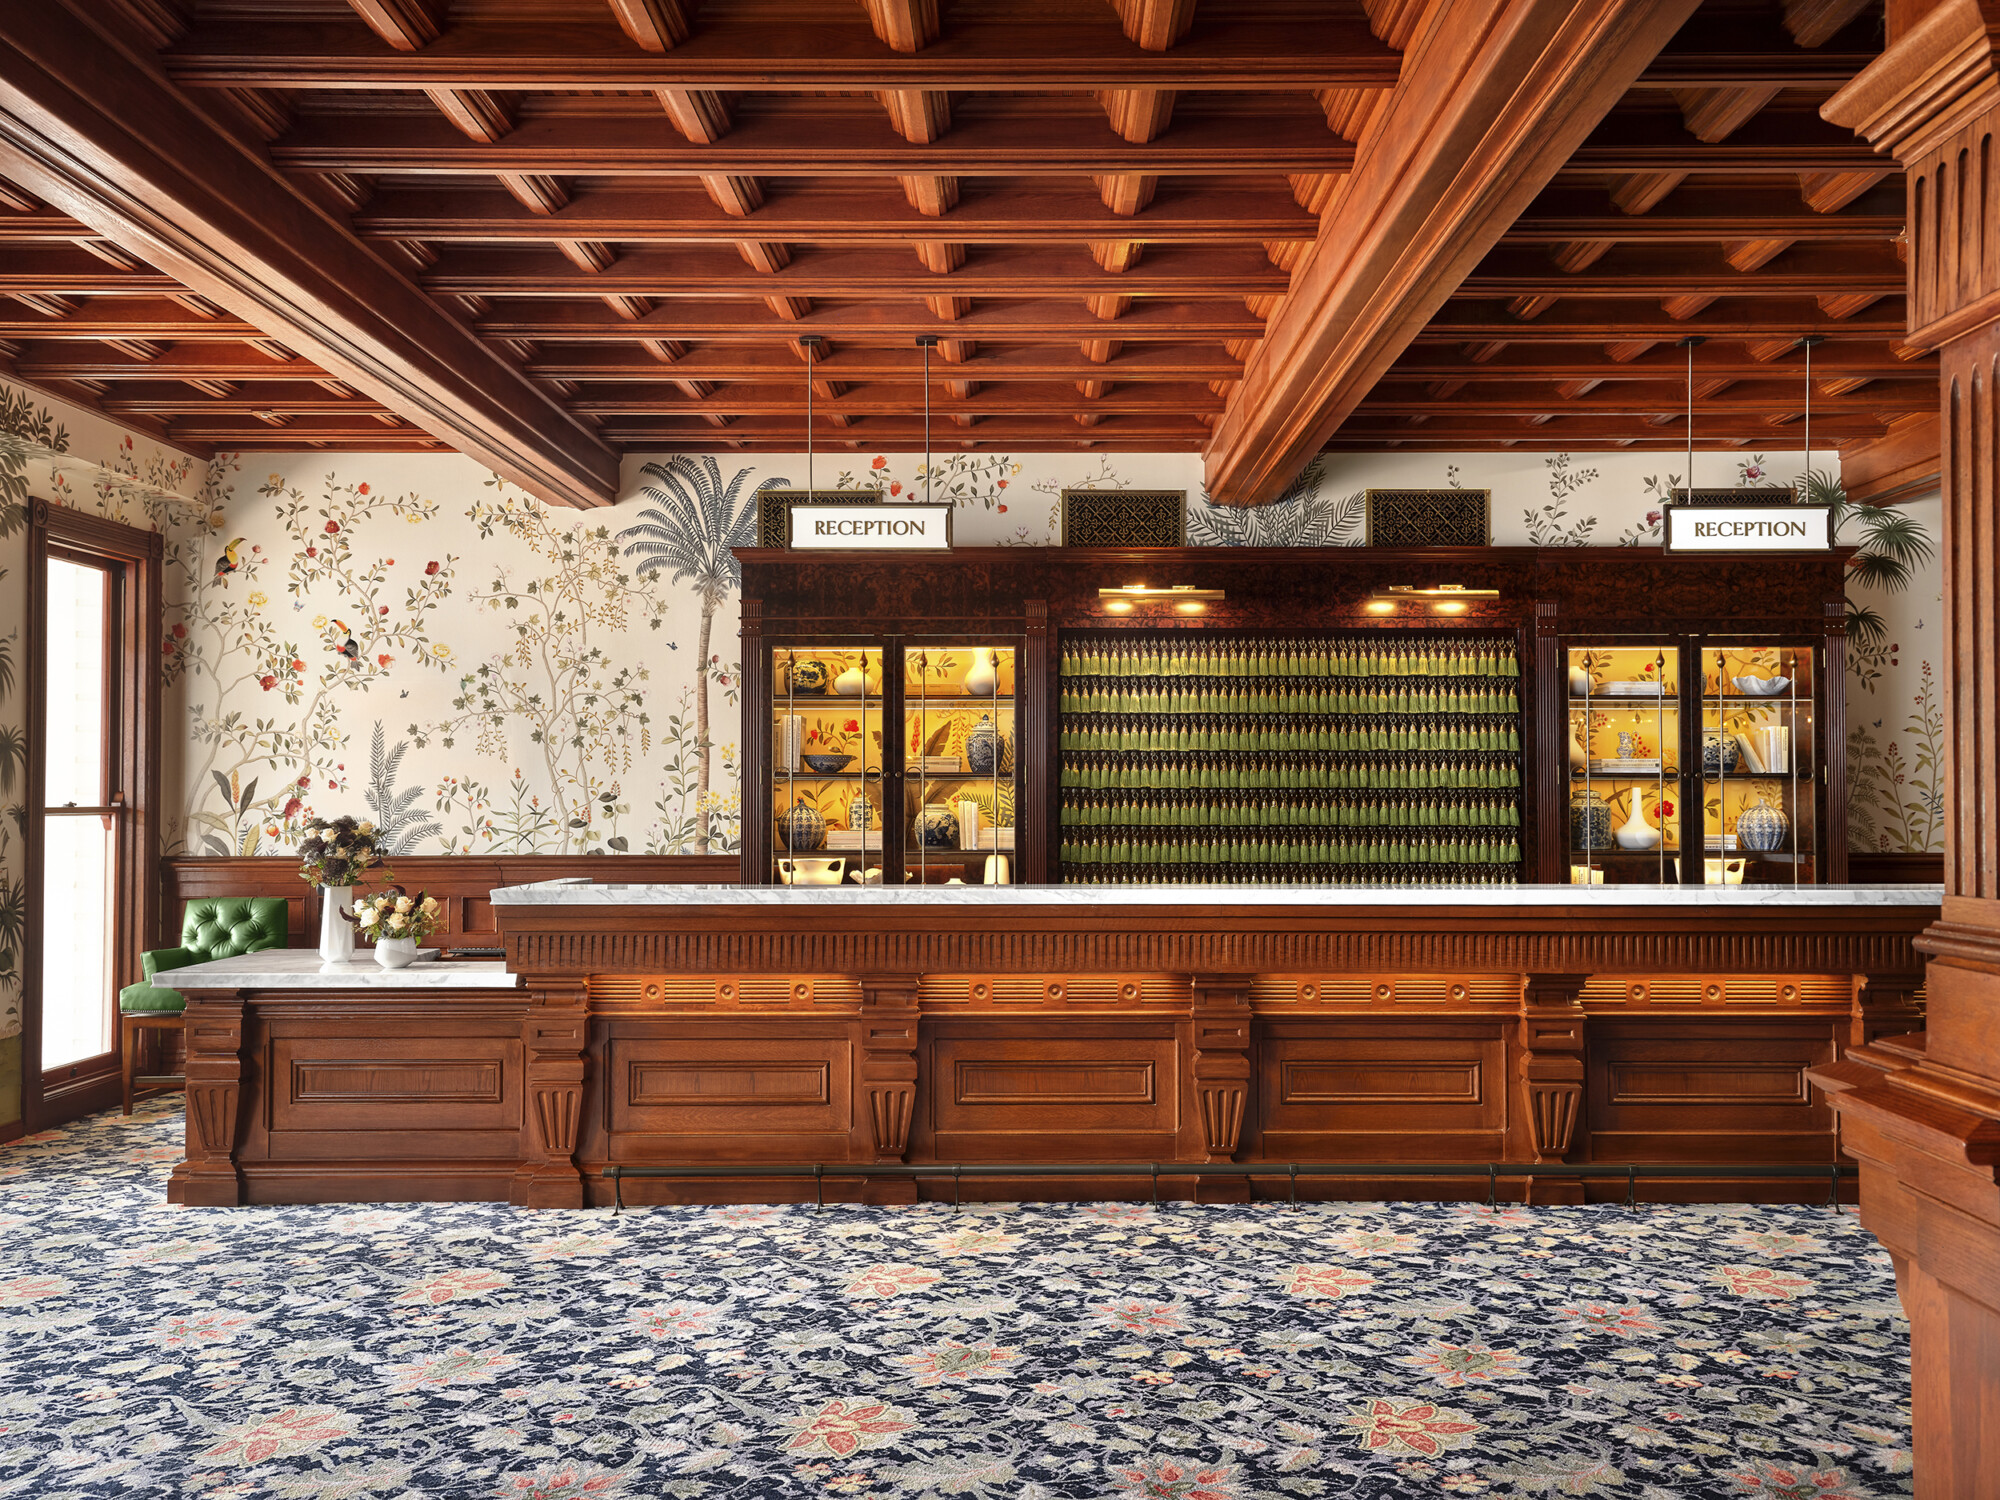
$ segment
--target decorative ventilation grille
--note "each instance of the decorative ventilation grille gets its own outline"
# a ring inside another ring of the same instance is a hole
[[[1671,493],[1672,504],[1702,506],[1739,506],[1749,504],[1795,504],[1799,500],[1796,488],[1789,486],[1675,489]]]
[[[1011,1009],[1017,1008],[1108,1009],[1186,1005],[1192,996],[1187,976],[1158,974],[1109,975],[1105,974],[1036,975],[1032,974],[932,974],[923,976],[919,986],[919,1004],[926,1008]]]
[[[1061,534],[1063,547],[1180,547],[1186,544],[1186,491],[1103,491],[1067,488],[1061,493],[1062,521]]]
[[[691,1006],[748,1009],[809,1008],[824,1005],[858,1005],[862,999],[859,983],[850,977],[767,974],[739,975],[653,975],[603,974],[590,976],[587,982],[592,1002],[666,1008]]]
[[[883,497],[879,488],[841,490],[769,490],[758,493],[757,544],[760,548],[784,550],[789,547],[789,513],[794,506],[809,505],[881,503]]]
[[[1582,990],[1582,1003],[1587,1006],[1709,1006],[1768,1005],[1788,1008],[1821,1006],[1845,1008],[1851,1003],[1851,981],[1837,976],[1817,975],[1672,975],[1594,975]]]
[[[1440,490],[1369,489],[1366,493],[1366,545],[1371,547],[1408,548],[1443,546],[1489,546],[1491,542],[1489,490],[1448,488]]]
[[[1262,974],[1252,978],[1251,1001],[1257,1007],[1304,1006],[1515,1006],[1521,998],[1522,978],[1511,974],[1422,975],[1298,974]]]

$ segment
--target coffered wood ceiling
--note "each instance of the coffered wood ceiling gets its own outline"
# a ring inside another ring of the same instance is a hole
[[[1856,0],[1487,0],[49,0],[0,13],[0,367],[189,448],[462,449],[552,501],[603,504],[627,449],[796,450],[804,445],[805,335],[816,335],[815,438],[828,447],[907,447],[922,441],[919,335],[937,335],[930,390],[936,447],[1203,451],[1216,498],[1249,503],[1272,496],[1322,448],[1681,447],[1686,440],[1684,337],[1699,336],[1694,430],[1699,445],[1792,445],[1804,407],[1802,334],[1815,334],[1813,439],[1853,449],[1901,441],[1935,409],[1935,362],[1902,349],[1901,179],[1817,108],[1879,51],[1880,7]]]

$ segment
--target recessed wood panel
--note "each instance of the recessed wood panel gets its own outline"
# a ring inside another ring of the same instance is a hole
[[[1423,1058],[1367,1060],[1286,1060],[1280,1066],[1278,1101],[1287,1105],[1414,1103],[1467,1105],[1480,1103],[1485,1085],[1479,1061],[1439,1062]]]
[[[831,1095],[827,1063],[788,1064],[755,1062],[672,1062],[640,1060],[630,1065],[628,1097],[635,1105],[680,1104],[718,1106],[748,1104],[825,1104]]]
[[[775,1036],[768,1037],[612,1037],[605,1043],[606,1122],[611,1131],[733,1137],[752,1143],[772,1138],[847,1131],[851,1123],[851,1050],[845,1037]]]
[[[1817,1019],[1745,1021],[1687,1016],[1659,1022],[1598,1019],[1592,1023],[1586,1080],[1586,1115],[1595,1153],[1610,1156],[1638,1151],[1638,1159],[1771,1160],[1777,1133],[1820,1135],[1831,1128],[1831,1114],[1806,1083],[1806,1071],[1834,1060],[1837,1021]]]
[[[270,1041],[269,1129],[275,1133],[298,1131],[335,1132],[349,1136],[380,1132],[516,1130],[522,1110],[522,1064],[520,1043],[511,1037],[277,1035]]]
[[[959,1061],[954,1073],[953,1102],[962,1105],[1029,1104],[1153,1104],[1156,1098],[1154,1068],[1150,1060],[1119,1063],[1064,1061],[990,1061]]]
[[[497,1061],[312,1059],[293,1061],[290,1097],[296,1103],[374,1102],[493,1103],[502,1098],[502,1069]]]
[[[1628,1062],[1614,1064],[1609,1070],[1607,1102],[1614,1105],[1712,1105],[1717,1103],[1799,1105],[1809,1102],[1804,1063],[1761,1063],[1734,1061]]]
[[[1409,1133],[1435,1142],[1466,1134],[1496,1136],[1507,1127],[1506,1042],[1500,1022],[1440,1021],[1392,1027],[1377,1021],[1342,1020],[1319,1024],[1302,1019],[1270,1024],[1259,1053],[1260,1122],[1267,1139],[1310,1142],[1297,1149],[1348,1154],[1325,1137]],[[1446,1156],[1479,1148],[1462,1140],[1445,1146]]]
[[[938,1038],[930,1049],[937,1086],[932,1101],[935,1128],[941,1132],[1033,1133],[1044,1138],[1014,1149],[1089,1155],[1089,1138],[1107,1133],[1170,1132],[1177,1126],[1178,1048],[1171,1030],[1159,1026],[1147,1034],[1067,1033],[1045,1038],[950,1035]],[[1068,1139],[1078,1143],[1074,1152],[1061,1149]]]

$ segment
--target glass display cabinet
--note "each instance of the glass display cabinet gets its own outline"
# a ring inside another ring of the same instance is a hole
[[[1807,884],[1828,879],[1819,856],[1825,809],[1820,734],[1818,648],[1803,639],[1608,636],[1564,641],[1569,881],[1573,884]]]
[[[761,868],[765,882],[784,884],[1011,883],[1016,845],[1017,640],[828,639],[769,647],[770,715],[766,740],[770,816],[766,850],[748,869]]]

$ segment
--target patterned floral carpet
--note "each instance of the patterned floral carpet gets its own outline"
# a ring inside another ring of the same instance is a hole
[[[181,1125],[172,1103],[0,1148],[0,1495],[39,1497],[279,1497],[287,1499],[768,1497],[1245,1500],[1249,1497],[1866,1497],[1909,1494],[1908,1348],[1887,1259],[1852,1217],[1814,1208],[1505,1209],[1466,1205],[1205,1208],[1139,1205],[699,1209],[532,1214],[489,1205],[185,1211],[160,1201]]]

